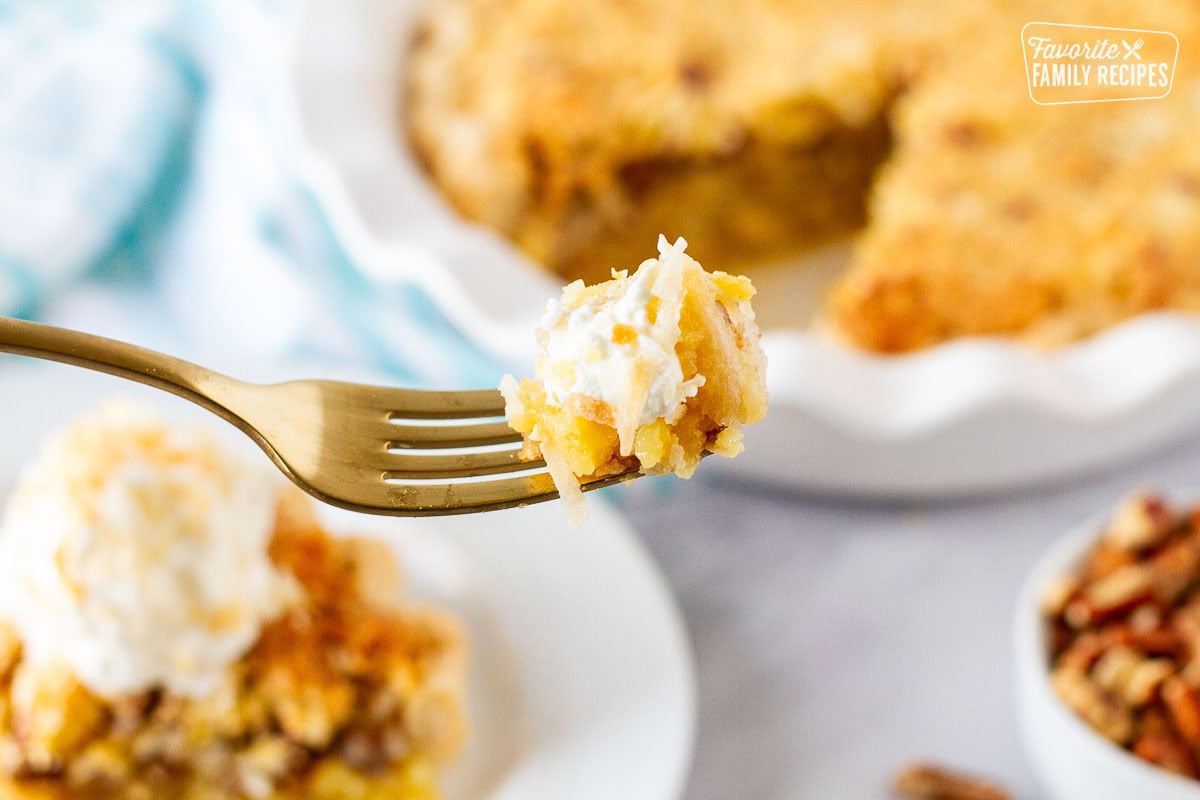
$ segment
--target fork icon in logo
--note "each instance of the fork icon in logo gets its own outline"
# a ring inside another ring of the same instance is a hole
[[[1132,57],[1142,61],[1142,55],[1138,52],[1145,44],[1144,40],[1139,38],[1132,44],[1122,39],[1122,44],[1126,50],[1123,59],[1127,61]]]

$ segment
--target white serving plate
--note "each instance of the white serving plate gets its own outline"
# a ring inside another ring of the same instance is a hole
[[[681,619],[662,577],[634,535],[602,501],[592,501],[592,517],[580,532],[567,533],[562,509],[553,503],[483,515],[415,520],[365,516],[330,508],[321,509],[333,531],[373,535],[394,543],[404,564],[410,596],[453,609],[466,621],[471,648],[470,713],[473,732],[463,759],[446,777],[446,800],[528,800],[532,798],[573,798],[577,800],[674,800],[680,796],[690,764],[695,732],[695,691],[690,654]],[[0,494],[6,492],[45,434],[110,397],[131,398],[172,418],[204,419],[268,465],[266,458],[230,426],[174,397],[124,381],[59,365],[27,367],[8,359],[0,370],[0,441]]]
[[[905,357],[884,358],[853,352],[806,331],[767,327],[765,338],[772,409],[766,422],[749,430],[746,455],[720,466],[737,475],[823,492],[880,497],[940,497],[996,491],[1068,478],[1108,466],[1200,426],[1200,321],[1185,315],[1155,314],[1141,317],[1092,340],[1051,353],[1038,353],[1001,340],[964,340]],[[294,72],[299,114],[307,142],[307,179],[358,267],[378,281],[411,281],[423,285],[472,341],[518,368],[531,362],[535,321],[558,285],[498,237],[457,217],[424,179],[403,141],[401,84],[404,50],[423,0],[347,0],[341,3],[308,3],[297,36]],[[796,269],[768,294],[811,306],[820,280]]]

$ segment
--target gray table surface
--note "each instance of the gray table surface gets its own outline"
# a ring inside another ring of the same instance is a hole
[[[708,480],[701,475],[691,482],[642,481],[615,495],[619,505],[657,558],[680,602],[696,656],[699,699],[699,738],[686,800],[872,800],[885,797],[892,771],[912,758],[934,759],[996,777],[1023,800],[1044,800],[1021,750],[1012,700],[1011,618],[1016,595],[1030,566],[1051,542],[1140,486],[1160,487],[1177,498],[1200,497],[1200,439],[1191,439],[1110,472],[1064,485],[997,497],[941,503],[879,504],[846,502]]]

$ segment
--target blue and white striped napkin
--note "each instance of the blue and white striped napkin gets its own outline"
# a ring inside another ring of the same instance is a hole
[[[0,313],[83,327],[195,358],[273,359],[353,363],[411,385],[494,386],[503,368],[462,337],[426,295],[414,286],[375,283],[356,268],[300,173],[299,125],[290,92],[287,57],[292,7],[268,0],[126,0],[122,3],[27,0],[0,5]]]

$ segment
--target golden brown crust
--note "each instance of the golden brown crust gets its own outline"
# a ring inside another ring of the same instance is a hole
[[[1183,45],[1173,94],[1159,101],[1040,107],[1031,103],[1024,80],[1022,53],[1009,37],[979,36],[949,54],[954,70],[932,71],[892,111],[897,146],[875,184],[869,222],[852,266],[827,303],[830,323],[841,336],[860,348],[889,352],[914,350],[966,335],[1010,335],[1038,345],[1058,345],[1084,337],[1144,311],[1170,308],[1200,311],[1200,155],[1192,143],[1200,112],[1193,99],[1200,84],[1200,66]],[[1132,5],[1093,0],[1073,6],[1070,22],[1170,30],[1184,42],[1200,43],[1200,6],[1172,0]],[[1012,31],[1045,10],[1041,2],[1009,4],[1003,17]]]
[[[800,6],[790,0],[753,0],[731,14],[723,3],[645,0],[627,3],[577,3],[564,0],[455,0],[433,4],[412,54],[406,114],[412,143],[440,187],[463,214],[502,230],[536,259],[569,276],[605,280],[609,268],[634,263],[659,232],[687,238],[694,254],[711,267],[733,267],[794,252],[800,245],[843,233],[862,222],[864,192],[888,139],[881,113],[910,63],[923,60],[929,31],[956,24],[943,6],[923,0],[919,26],[887,0]]]
[[[465,644],[461,625],[446,613],[387,602],[382,593],[399,585],[398,573],[363,564],[365,554],[379,562],[381,553],[373,544],[332,538],[318,525],[304,497],[295,491],[282,501],[270,555],[281,570],[294,574],[302,588],[301,599],[280,618],[266,626],[258,643],[231,671],[226,683],[211,697],[193,700],[158,691],[114,701],[96,698],[66,670],[23,662],[11,631],[0,625],[0,776],[0,797],[58,800],[114,800],[128,798],[233,800],[250,796],[272,798],[352,798],[354,786],[373,786],[406,800],[434,800],[432,767],[455,756],[466,734],[463,695]]]
[[[825,302],[824,327],[857,348],[902,353],[971,335],[1004,335],[1047,346],[1075,340],[1149,309],[1200,310],[1200,154],[1191,141],[1200,117],[1194,98],[1200,87],[1200,7],[1186,0],[1131,4],[1114,0],[1086,0],[1065,9],[1047,0],[971,0],[950,5],[924,0],[799,4],[785,0],[749,0],[731,14],[723,4],[660,0],[592,4],[557,0],[449,0],[432,5],[425,34],[415,49],[409,86],[409,130],[434,179],[463,213],[503,231],[538,260],[568,275],[596,281],[660,231],[687,236],[694,254],[710,266],[740,265],[810,246],[860,223],[868,185],[867,225],[851,267]],[[1159,101],[1039,107],[1028,96],[1018,32],[1029,20],[1058,20],[1171,31],[1183,42],[1172,95]]]

